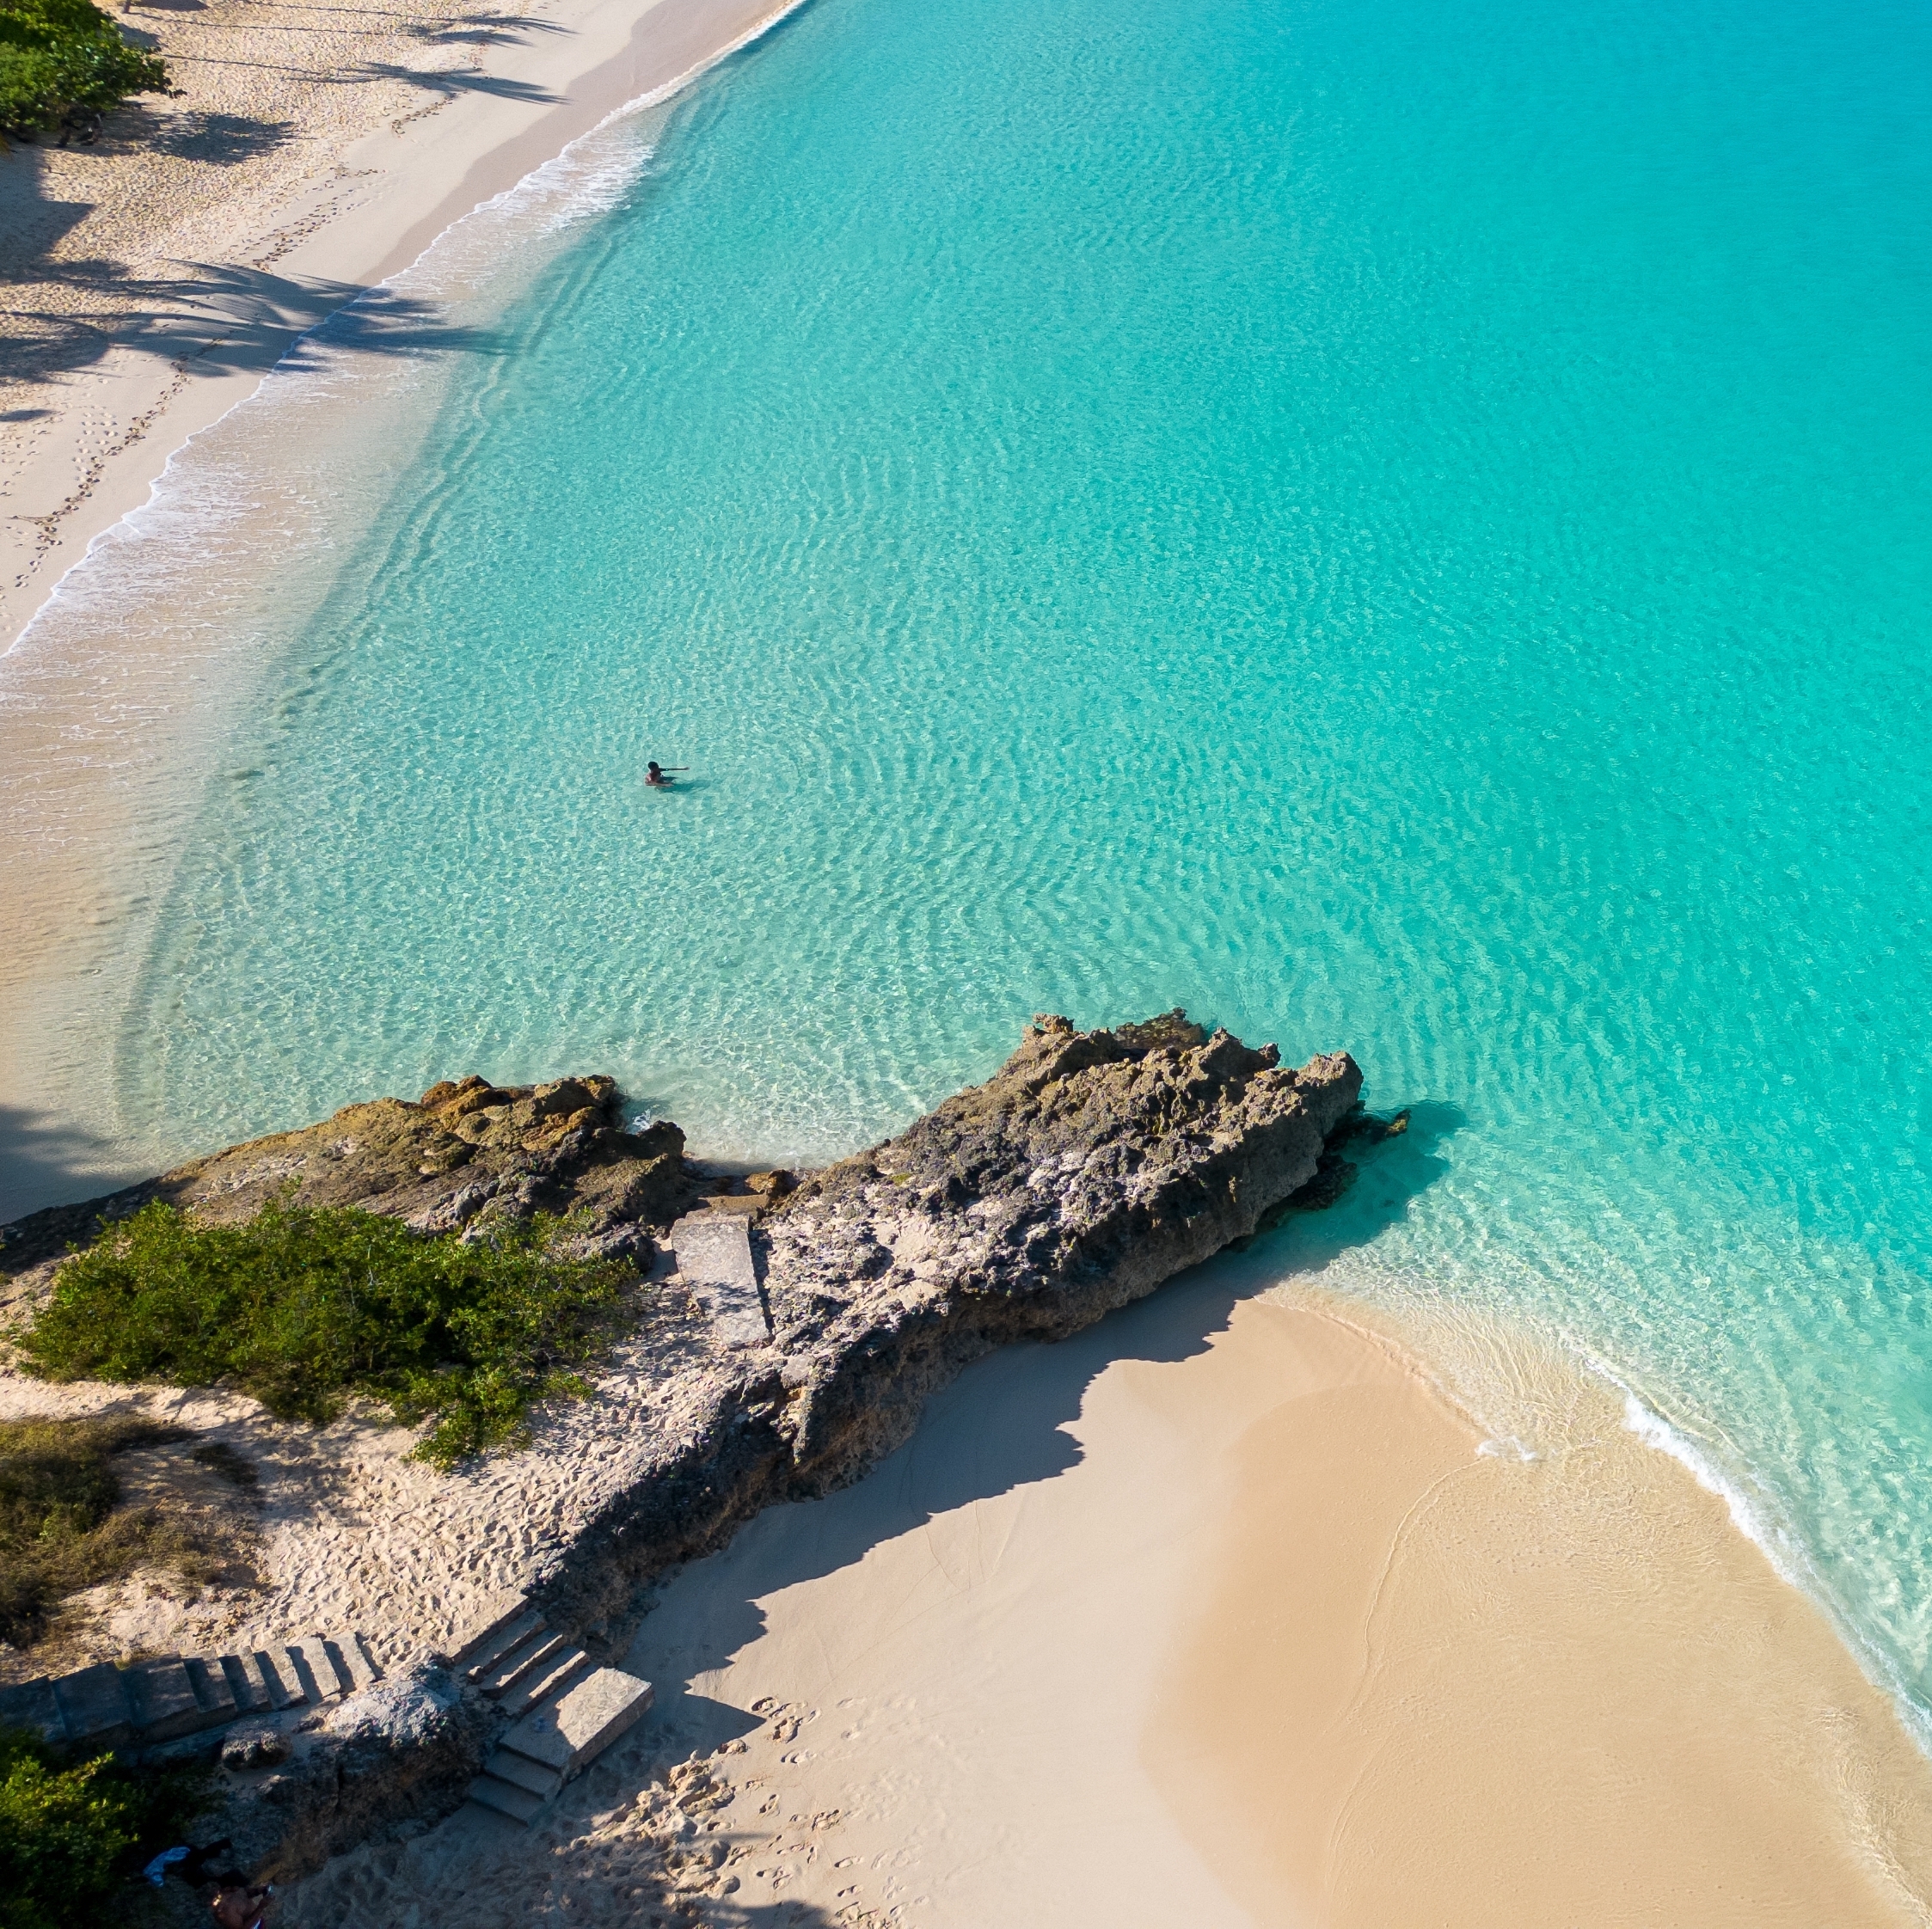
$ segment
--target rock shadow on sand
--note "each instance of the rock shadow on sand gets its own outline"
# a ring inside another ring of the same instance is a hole
[[[659,1699],[650,1745],[713,1749],[756,1727],[758,1717],[691,1689],[690,1683],[722,1668],[767,1631],[760,1599],[859,1564],[873,1550],[957,1510],[1068,1473],[1084,1456],[1072,1430],[1092,1382],[1117,1362],[1177,1363],[1206,1351],[1238,1304],[1294,1279],[1316,1277],[1341,1253],[1367,1243],[1405,1216],[1413,1200],[1449,1170],[1440,1146],[1468,1120],[1454,1104],[1425,1103],[1412,1107],[1408,1130],[1355,1156],[1359,1175],[1343,1198],[1323,1212],[1296,1216],[1240,1252],[1227,1251],[1139,1301],[1061,1341],[1014,1344],[972,1365],[933,1399],[913,1436],[861,1480],[837,1493],[770,1509],[745,1527],[727,1548],[673,1577],[659,1598],[668,1606],[682,1584],[705,1588],[705,1610],[696,1635],[678,1615],[678,1681],[664,1668],[668,1628],[647,1614],[624,1665],[655,1679]]]

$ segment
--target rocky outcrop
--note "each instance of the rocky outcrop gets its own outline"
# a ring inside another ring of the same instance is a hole
[[[529,1087],[497,1087],[478,1076],[434,1085],[414,1103],[388,1098],[345,1107],[322,1124],[239,1144],[105,1197],[39,1212],[3,1228],[0,1270],[17,1275],[87,1241],[101,1223],[125,1218],[152,1199],[162,1199],[216,1222],[246,1218],[270,1197],[291,1187],[298,1203],[318,1206],[354,1205],[403,1218],[421,1231],[442,1233],[504,1213],[520,1217],[537,1209],[582,1214],[586,1237],[610,1248],[636,1247],[635,1229],[668,1224],[696,1191],[684,1161],[684,1134],[666,1121],[635,1133],[624,1129],[616,1081],[593,1075]]]
[[[1064,1337],[1144,1295],[1254,1230],[1317,1175],[1327,1141],[1352,1130],[1362,1074],[1345,1053],[1286,1069],[1273,1045],[1253,1050],[1224,1031],[1210,1035],[1177,1012],[1143,1025],[1081,1032],[1063,1018],[1041,1017],[993,1080],[954,1096],[902,1135],[812,1177],[754,1223],[749,1234],[766,1311],[766,1345],[721,1345],[699,1375],[664,1388],[677,1431],[636,1441],[600,1504],[586,1511],[569,1552],[534,1578],[555,1619],[583,1622],[621,1614],[629,1591],[663,1568],[722,1543],[739,1523],[773,1500],[814,1495],[856,1477],[909,1435],[928,1396],[972,1360],[1010,1339]]]
[[[1252,1050],[1224,1030],[1210,1035],[1177,1012],[1147,1024],[1082,1033],[1063,1018],[1042,1017],[994,1079],[949,1099],[904,1134],[810,1179],[756,1231],[786,1402],[782,1425],[798,1479],[816,1486],[856,1472],[909,1434],[927,1393],[969,1360],[1015,1338],[1056,1338],[1083,1327],[1254,1231],[1261,1216],[1315,1177],[1326,1141],[1358,1104],[1362,1075],[1346,1054],[1319,1057],[1298,1070],[1281,1066],[1273,1045]]]
[[[1009,1340],[1070,1334],[1256,1231],[1291,1203],[1325,1203],[1346,1179],[1336,1148],[1376,1124],[1359,1111],[1361,1072],[1344,1053],[1294,1067],[1175,1013],[1144,1024],[1081,1032],[1063,1018],[1038,1018],[1004,1067],[888,1141],[813,1175],[764,1174],[674,1227],[702,1189],[675,1126],[625,1132],[611,1081],[588,1077],[511,1091],[471,1080],[340,1111],[323,1125],[236,1148],[102,1202],[7,1228],[9,1261],[45,1256],[150,1197],[167,1197],[210,1217],[239,1217],[289,1184],[304,1202],[363,1204],[432,1229],[536,1209],[578,1209],[608,1250],[666,1248],[635,1299],[636,1326],[604,1364],[592,1399],[552,1408],[530,1448],[442,1478],[403,1461],[361,1461],[354,1510],[286,1522],[252,1640],[275,1640],[324,1596],[342,1623],[368,1630],[398,1679],[423,1655],[457,1653],[461,1626],[487,1593],[506,1590],[589,1665],[622,1656],[641,1608],[641,1583],[722,1543],[765,1504],[822,1492],[857,1476],[910,1435],[927,1397],[972,1360]],[[376,1823],[390,1797],[432,1814],[472,1769],[490,1716],[422,1677],[422,1779],[411,1722],[375,1721],[346,1756],[330,1742],[263,1786],[258,1853],[284,1868],[305,1866]]]

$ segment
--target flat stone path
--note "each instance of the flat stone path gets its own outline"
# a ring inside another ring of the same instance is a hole
[[[761,1348],[770,1344],[770,1327],[757,1284],[746,1218],[739,1214],[701,1213],[687,1216],[673,1224],[666,1240],[680,1275],[710,1316],[721,1338],[731,1345]]]

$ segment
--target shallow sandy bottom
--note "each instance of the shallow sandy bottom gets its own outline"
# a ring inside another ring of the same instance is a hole
[[[1932,1773],[1823,1621],[1677,1463],[1641,1445],[1608,1399],[1573,1387],[1562,1450],[1534,1463],[1500,1455],[1393,1350],[1315,1306],[1245,1297],[1267,1282],[1251,1262],[1227,1260],[1077,1339],[985,1361],[936,1401],[916,1439],[865,1482],[825,1501],[776,1510],[672,1583],[629,1659],[659,1685],[660,1710],[529,1834],[469,1812],[412,1843],[359,1851],[288,1895],[289,1921],[476,1925],[561,1918],[756,1923],[1154,1925],[1851,1925],[1919,1921],[1932,1860]],[[722,1748],[712,1765],[733,1798],[681,1816],[660,1785],[681,1754]],[[667,1912],[664,1862],[715,1838],[715,1869],[684,1876],[680,1914]]]

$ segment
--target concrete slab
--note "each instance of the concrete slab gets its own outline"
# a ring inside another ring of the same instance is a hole
[[[38,1731],[45,1739],[54,1742],[65,1739],[65,1732],[50,1678],[42,1677],[0,1689],[0,1726],[24,1728]]]
[[[124,1683],[130,1721],[146,1742],[160,1742],[193,1732],[201,1726],[203,1712],[185,1663],[177,1656],[163,1656],[137,1663],[124,1672]]]
[[[184,1664],[205,1724],[232,1719],[238,1711],[236,1699],[218,1660],[213,1661],[191,1656]]]
[[[107,1748],[119,1748],[132,1739],[134,1730],[125,1684],[120,1670],[104,1662],[59,1679],[54,1683],[54,1693],[67,1737],[76,1743]]]
[[[745,1218],[737,1214],[698,1213],[682,1218],[672,1228],[667,1240],[681,1277],[709,1315],[720,1336],[727,1344],[762,1348],[770,1344],[771,1332],[759,1294]]]
[[[567,1780],[597,1757],[649,1710],[654,1698],[652,1685],[619,1670],[605,1668],[595,1671],[554,1702],[524,1717],[502,1739],[500,1746],[557,1771]]]

